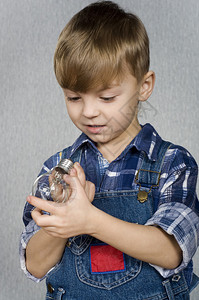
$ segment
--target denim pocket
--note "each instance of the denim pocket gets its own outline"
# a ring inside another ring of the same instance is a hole
[[[142,262],[127,255],[122,253],[114,248],[99,241],[100,240],[93,239],[91,244],[87,250],[80,255],[75,255],[75,259],[76,269],[77,275],[80,281],[86,284],[91,286],[108,290],[123,284],[133,279],[141,272]],[[104,247],[104,251],[100,249],[98,254],[96,254],[96,247]],[[98,269],[98,264],[97,260],[103,261],[100,266],[100,269]]]

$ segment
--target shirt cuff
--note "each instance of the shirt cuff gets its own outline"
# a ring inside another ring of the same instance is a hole
[[[34,234],[40,230],[40,228],[33,220],[28,223],[28,224],[21,235],[19,252],[20,258],[20,264],[21,268],[27,277],[32,280],[36,282],[39,282],[43,280],[46,276],[39,278],[34,277],[31,273],[29,273],[26,267],[26,248],[29,241]]]
[[[162,229],[170,235],[173,235],[178,243],[181,249],[183,254],[183,258],[181,264],[177,268],[169,270],[155,265],[150,264],[165,278],[173,275],[177,273],[186,267],[192,258],[196,251],[198,246],[199,240],[199,218],[193,210],[185,205],[181,203],[177,202],[171,202],[162,204],[152,217],[147,221],[145,225],[153,225],[161,227]]]

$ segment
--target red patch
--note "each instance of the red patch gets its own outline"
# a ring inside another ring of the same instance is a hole
[[[117,272],[121,272],[125,270],[124,254],[120,251],[116,249],[109,245],[105,245],[103,244],[101,245],[91,245],[90,248],[90,254],[91,272],[94,273],[98,273]]]

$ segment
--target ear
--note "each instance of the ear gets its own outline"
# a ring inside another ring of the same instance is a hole
[[[145,101],[149,98],[152,93],[154,87],[155,81],[155,73],[152,71],[150,71],[146,73],[140,84],[139,96],[138,100],[141,101]]]

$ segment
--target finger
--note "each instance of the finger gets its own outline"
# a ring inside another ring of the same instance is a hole
[[[55,226],[56,224],[55,218],[54,214],[53,216],[45,214],[40,214],[40,215],[36,213],[33,217],[34,217],[34,220],[36,224],[40,227],[45,228],[53,228],[51,227],[55,228],[57,226]]]
[[[27,202],[31,204],[33,206],[39,209],[40,210],[41,210],[51,213],[49,214],[54,214],[56,210],[56,206],[54,202],[45,200],[32,196],[28,196],[27,198]]]
[[[41,227],[44,226],[43,219],[46,219],[46,216],[49,217],[49,215],[43,215],[41,211],[35,209],[35,210],[32,211],[31,215],[36,224]],[[48,222],[49,224],[49,221]]]
[[[83,193],[85,194],[84,188],[82,186],[78,177],[76,176],[77,177],[72,177],[69,175],[64,175],[64,179],[66,183],[70,186],[71,190],[71,195],[70,197],[71,199],[75,197],[77,193],[77,191],[83,194]]]
[[[69,172],[70,176],[74,177],[77,176],[77,172],[75,168],[74,167],[70,170],[70,174]]]
[[[42,210],[38,209],[39,208],[34,208],[31,212],[31,214],[32,216],[36,214],[36,215],[40,215],[38,214],[42,215]]]
[[[81,183],[83,187],[85,187],[86,181],[85,173],[83,169],[79,163],[77,162],[74,163],[74,168],[77,172],[77,177],[79,178],[80,182]]]

